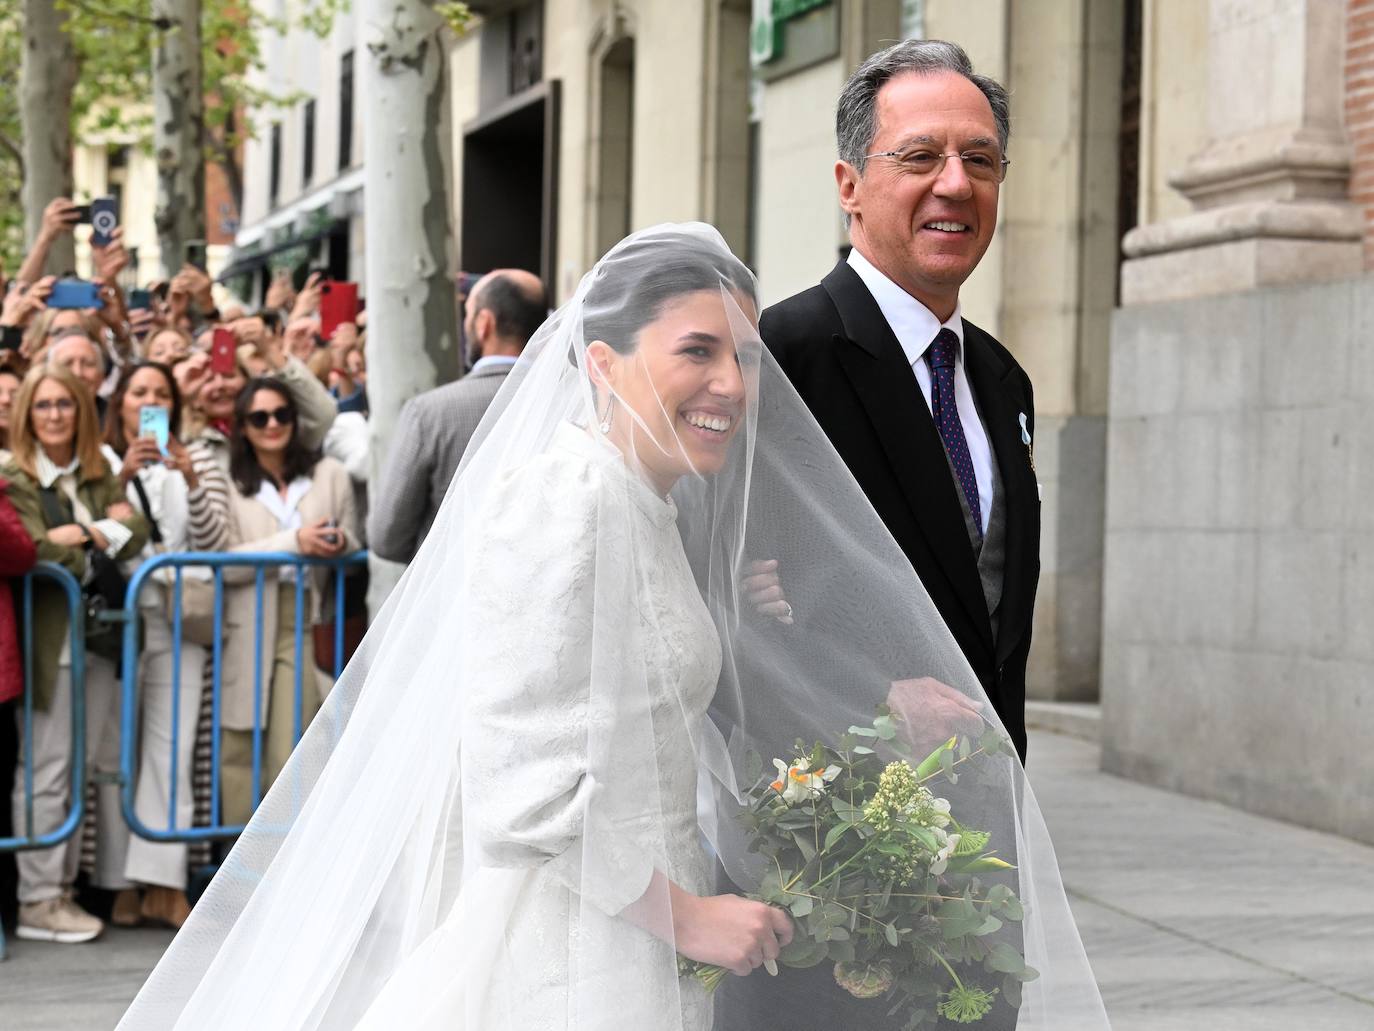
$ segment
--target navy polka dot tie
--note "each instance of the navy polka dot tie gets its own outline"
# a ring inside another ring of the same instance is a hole
[[[982,526],[980,498],[974,469],[956,403],[955,382],[955,362],[959,341],[955,333],[943,327],[926,352],[925,357],[932,373],[931,405],[933,417],[961,487],[981,540]]]

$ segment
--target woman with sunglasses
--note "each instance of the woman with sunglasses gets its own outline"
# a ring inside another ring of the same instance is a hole
[[[236,584],[227,592],[221,710],[223,737],[221,754],[223,822],[230,825],[244,823],[287,760],[298,736],[296,723],[297,677],[300,683],[300,733],[318,709],[326,686],[317,681],[309,624],[320,621],[329,574],[325,567],[304,567],[303,626],[296,626],[297,567],[285,566],[269,572],[260,615],[256,612],[256,590],[251,574],[225,577]],[[360,547],[352,486],[343,465],[307,447],[302,440],[298,408],[291,391],[277,378],[251,378],[235,400],[230,472],[236,489],[230,503],[231,550],[250,552],[288,552],[323,558],[337,557]],[[261,626],[259,721],[262,764],[257,799],[253,793],[254,639]]]
[[[83,583],[95,575],[104,558],[124,561],[137,557],[148,539],[147,521],[126,501],[123,486],[102,454],[94,404],[88,390],[65,368],[42,365],[31,370],[25,378],[13,409],[10,430],[12,460],[0,474],[10,482],[10,499],[36,545],[38,559],[60,563]],[[66,596],[54,585],[38,584],[34,591],[32,767],[34,829],[38,834],[55,830],[67,816],[72,750],[70,655]],[[17,937],[74,944],[99,936],[104,924],[74,903],[71,893],[80,855],[80,835],[55,848],[22,852],[18,856],[20,905]],[[87,625],[85,696],[87,770],[92,774],[118,772],[118,687],[114,662],[96,642],[100,627]],[[117,813],[113,819],[98,821],[96,885],[116,862],[122,863],[125,839]],[[25,809],[23,760],[12,793],[16,827],[23,825]]]
[[[112,396],[106,422],[104,454],[125,487],[128,499],[156,531],[140,558],[174,552],[223,550],[228,544],[228,480],[207,448],[195,442],[184,446],[174,434],[181,417],[182,399],[170,367],[155,361],[142,361],[125,368]],[[183,635],[178,654],[174,644],[168,599],[176,574],[166,566],[140,594],[140,621],[144,630],[140,674],[140,755],[134,811],[145,827],[166,829],[172,781],[174,686],[180,684],[176,704],[176,827],[191,826],[193,812],[192,765],[207,649]],[[110,921],[119,926],[133,926],[145,920],[180,928],[191,910],[187,898],[187,845],[132,837]],[[183,582],[210,577],[207,569],[190,567],[183,570]]]

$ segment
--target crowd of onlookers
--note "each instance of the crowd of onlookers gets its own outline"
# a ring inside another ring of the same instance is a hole
[[[75,944],[99,936],[105,923],[182,925],[195,895],[188,874],[193,846],[134,836],[121,815],[119,793],[122,628],[97,616],[99,608],[123,608],[128,581],[147,558],[177,552],[288,552],[331,559],[370,545],[383,558],[408,563],[424,538],[471,435],[522,348],[548,314],[545,291],[537,276],[513,269],[457,279],[467,376],[406,402],[380,482],[369,485],[366,312],[321,330],[323,276],[275,275],[260,308],[217,307],[211,277],[191,263],[145,291],[121,288],[129,258],[117,229],[106,246],[91,246],[94,307],[49,305],[57,280],[44,273],[52,245],[78,221],[72,202],[58,198],[47,208],[37,240],[14,279],[0,282],[0,560],[0,659],[0,796],[0,834],[53,831],[69,812],[73,755],[68,599],[60,587],[38,576],[32,582],[30,755],[23,756],[23,613],[19,580],[38,560],[58,563],[81,583],[86,614],[84,690],[89,811],[82,831],[55,848],[0,854],[0,915],[13,908],[18,937]],[[350,567],[340,613],[329,568],[281,566],[267,568],[260,604],[252,569],[223,569],[218,812],[209,812],[214,574],[202,564],[181,569],[179,618],[173,615],[174,572],[154,568],[139,596],[135,814],[148,829],[245,823],[333,683],[333,671],[365,626],[366,569]],[[334,655],[336,620],[347,626],[345,654]],[[254,794],[254,713],[262,765]],[[297,627],[298,589],[307,625]]]
[[[269,551],[333,558],[359,549],[363,537],[359,500],[367,465],[365,317],[319,336],[320,275],[312,274],[298,291],[280,275],[261,310],[217,309],[209,275],[191,264],[144,292],[120,288],[129,257],[116,230],[109,245],[91,247],[98,306],[79,308],[48,305],[57,281],[43,273],[52,244],[75,224],[75,206],[61,198],[48,206],[36,244],[2,296],[0,363],[0,574],[14,581],[38,560],[61,564],[82,584],[85,625],[86,768],[97,782],[89,829],[54,848],[16,854],[18,937],[77,943],[100,935],[104,923],[79,903],[77,881],[117,925],[154,921],[179,927],[189,913],[187,846],[132,836],[120,813],[118,785],[105,776],[119,771],[122,628],[94,617],[100,607],[122,608],[126,584],[142,561],[165,552]],[[204,624],[214,597],[210,571],[202,565],[182,571],[181,641],[173,647],[172,570],[156,570],[139,596],[137,817],[147,828],[166,829],[171,806],[180,827],[193,819],[193,753],[200,733],[212,628]],[[25,763],[20,733],[22,607],[10,589],[0,592],[0,785],[10,790],[0,837],[27,827],[26,798],[32,797],[32,827],[41,834],[62,824],[71,801],[72,746],[68,599],[59,586],[39,577],[32,592],[30,754]],[[255,589],[252,571],[229,567],[224,573],[219,822],[243,823],[253,807]],[[264,601],[261,644],[262,794],[289,754],[295,730],[296,567],[272,568]],[[306,620],[322,627],[353,613],[335,613],[326,567],[304,568]],[[302,634],[303,720],[307,722],[333,681],[320,669],[309,632]],[[363,593],[350,581],[349,606]]]

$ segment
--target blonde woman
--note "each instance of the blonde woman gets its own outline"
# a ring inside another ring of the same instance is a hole
[[[22,383],[10,421],[11,461],[0,474],[10,482],[10,498],[37,547],[38,559],[59,563],[84,582],[108,561],[135,558],[147,542],[147,522],[126,500],[123,486],[103,456],[94,403],[86,387],[64,368],[44,365],[31,370]],[[72,757],[69,629],[65,596],[54,586],[35,587],[32,753],[34,828],[39,834],[54,830],[66,818]],[[75,837],[58,847],[19,853],[19,938],[76,944],[99,936],[103,923],[77,906],[69,895],[77,870],[80,842]],[[97,628],[87,627],[85,695],[87,767],[91,772],[117,773],[119,746],[117,672],[109,649],[97,643]],[[127,832],[118,819],[117,786],[113,792],[102,792],[102,811],[114,819],[100,819],[96,884],[105,887],[108,873],[120,882]],[[23,826],[25,808],[23,758],[13,794],[15,826]]]

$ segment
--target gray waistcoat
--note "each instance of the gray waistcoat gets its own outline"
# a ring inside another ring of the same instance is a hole
[[[1006,550],[1006,514],[1004,490],[996,455],[989,448],[993,482],[993,499],[986,535],[980,535],[958,477],[950,462],[950,471],[964,516],[966,526],[977,561],[977,566],[990,619],[994,643],[998,636],[1000,603],[1002,595]]]

